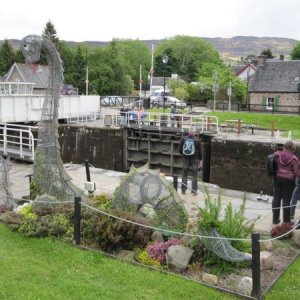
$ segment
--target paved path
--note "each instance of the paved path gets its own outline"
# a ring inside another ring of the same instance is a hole
[[[255,229],[260,232],[269,232],[271,228],[271,222],[272,218],[271,205],[272,198],[270,195],[268,202],[256,200],[259,194],[247,193],[246,217],[249,219],[256,219],[259,215],[260,217],[256,224]],[[12,166],[10,172],[10,187],[14,197],[18,198],[22,198],[22,196],[29,195],[29,179],[27,175],[32,174],[32,169],[33,165],[29,164],[12,161]],[[96,183],[96,188],[95,195],[104,192],[112,195],[115,189],[119,184],[121,177],[126,175],[125,173],[90,167],[91,180]],[[233,208],[238,209],[242,202],[244,196],[244,192],[233,190],[222,189],[215,185],[209,184],[205,184],[211,196],[216,198],[220,190],[222,195],[221,201],[223,208],[231,201]],[[183,200],[184,204],[190,216],[191,217],[195,217],[198,211],[198,207],[204,206],[204,183],[199,183],[199,194],[195,196],[188,192],[183,196],[179,190],[179,195]],[[68,173],[71,177],[74,184],[84,190],[84,183],[86,180],[86,171],[84,165],[74,164],[65,164]],[[296,212],[296,216],[300,217],[299,208]]]

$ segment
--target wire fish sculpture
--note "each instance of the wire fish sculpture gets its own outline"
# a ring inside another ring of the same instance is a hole
[[[33,171],[33,181],[40,196],[44,195],[54,197],[54,199],[61,201],[65,201],[73,200],[74,196],[78,196],[84,193],[71,183],[71,178],[67,173],[63,165],[60,154],[60,147],[58,139],[58,109],[62,83],[63,83],[63,68],[60,56],[53,43],[49,40],[40,36],[34,35],[29,35],[24,38],[21,43],[21,51],[24,56],[27,63],[34,64],[39,60],[42,52],[45,54],[49,69],[48,84],[44,101],[41,119],[39,123],[38,136],[38,141],[37,145]]]

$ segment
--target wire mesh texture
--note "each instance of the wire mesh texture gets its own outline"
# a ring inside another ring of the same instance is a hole
[[[13,208],[17,205],[16,204],[12,196],[12,192],[11,191],[9,181],[9,172],[11,165],[10,160],[8,159],[4,159],[1,155],[0,157],[0,206],[3,206],[7,208]]]
[[[40,195],[44,194],[56,197],[60,200],[72,200],[74,196],[84,194],[80,190],[71,183],[71,179],[65,170],[60,155],[60,146],[58,140],[58,109],[61,86],[63,82],[63,70],[61,58],[53,43],[46,38],[35,35],[29,35],[24,38],[21,43],[21,50],[27,63],[34,63],[39,60],[41,51],[44,50],[49,67],[48,85],[43,106],[41,119],[39,123],[38,138],[38,143],[36,149],[36,155],[34,165],[33,180]]]
[[[181,199],[176,192],[173,186],[164,176],[160,176],[159,170],[150,170],[148,164],[147,164],[139,168],[132,167],[127,175],[122,178],[120,184],[116,189],[113,196],[112,207],[120,208],[126,211],[131,211],[139,213],[147,217],[158,220],[159,227],[171,229],[184,229],[187,222],[187,212]]]

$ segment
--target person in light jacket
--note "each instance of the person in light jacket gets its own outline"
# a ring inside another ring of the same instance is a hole
[[[295,178],[300,175],[299,161],[297,157],[294,153],[296,149],[296,145],[291,141],[287,141],[284,145],[283,151],[277,151],[274,153],[276,157],[277,168],[276,172],[276,176],[274,176],[272,181],[273,189],[272,214],[273,212],[273,228],[280,223],[280,208],[282,203],[283,209],[283,223],[291,223],[290,212],[290,203],[292,195],[295,185]]]

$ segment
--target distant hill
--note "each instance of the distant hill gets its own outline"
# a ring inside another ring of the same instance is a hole
[[[245,57],[251,54],[255,55],[259,55],[263,50],[270,49],[275,57],[279,57],[280,54],[282,54],[288,59],[291,51],[297,40],[288,38],[266,37],[242,36],[238,36],[230,38],[204,38],[202,39],[213,45],[220,54],[224,61],[230,63],[234,63],[238,61],[241,57]],[[88,41],[80,42],[66,41],[67,45],[74,47],[81,44],[87,44],[93,46],[104,46],[109,42],[95,41]],[[146,43],[150,48],[152,44],[157,45],[164,40],[140,40]],[[12,39],[8,41],[10,41],[13,47],[19,47],[20,40]],[[4,41],[0,41],[0,45],[1,43]]]

